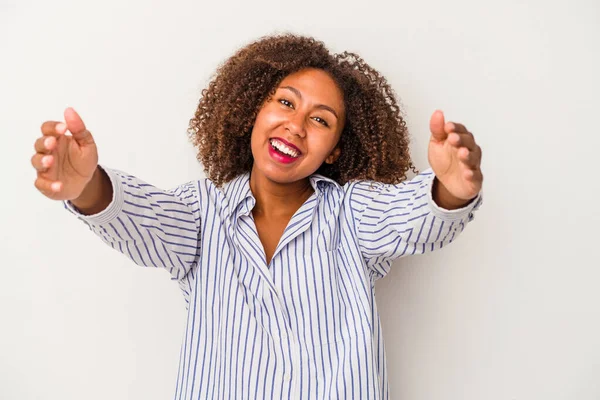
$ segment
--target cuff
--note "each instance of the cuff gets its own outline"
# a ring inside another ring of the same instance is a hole
[[[87,215],[82,214],[70,201],[64,201],[64,206],[71,212],[76,215],[80,219],[94,225],[101,225],[106,224],[114,220],[122,211],[124,203],[124,193],[121,181],[116,171],[98,165],[108,176],[112,185],[113,193],[111,201],[105,209],[97,214]]]
[[[470,201],[467,205],[461,208],[450,210],[445,209],[437,205],[433,199],[432,193],[433,189],[433,183],[435,178],[435,174],[432,174],[428,184],[427,193],[430,208],[433,215],[444,220],[454,221],[467,219],[470,223],[474,218],[474,212],[479,208],[483,201],[483,191],[480,191],[477,196]]]

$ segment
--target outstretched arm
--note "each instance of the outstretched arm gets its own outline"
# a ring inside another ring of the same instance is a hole
[[[395,185],[389,185],[373,182],[360,181],[351,186],[351,203],[361,252],[372,274],[377,278],[386,275],[394,259],[407,255],[420,254],[438,249],[451,242],[462,232],[467,223],[473,219],[473,213],[481,203],[482,174],[480,169],[481,149],[475,143],[473,136],[463,125],[455,123],[445,123],[443,115],[440,111],[436,111],[431,118],[431,136],[429,150],[429,157],[432,168],[424,171],[412,180]]]
[[[190,183],[169,191],[160,190],[130,175],[98,166],[98,153],[93,137],[78,114],[70,108],[65,111],[65,122],[47,121],[42,126],[42,136],[35,141],[36,152],[32,158],[32,164],[38,173],[35,185],[42,194],[51,199],[65,201],[65,206],[88,225],[104,242],[127,256],[138,265],[166,268],[174,279],[182,279],[197,263],[199,255],[200,205],[196,183]]]

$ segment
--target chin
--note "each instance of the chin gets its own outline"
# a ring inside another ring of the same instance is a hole
[[[297,181],[303,179],[302,177],[298,177],[296,174],[283,171],[278,171],[268,170],[266,171],[262,171],[263,175],[268,179],[274,182],[283,184],[288,183],[292,183]]]
[[[311,174],[299,174],[295,168],[287,171],[284,169],[279,168],[275,165],[266,165],[268,166],[260,165],[254,165],[253,170],[257,172],[269,180],[276,183],[285,184],[296,182],[306,178]]]

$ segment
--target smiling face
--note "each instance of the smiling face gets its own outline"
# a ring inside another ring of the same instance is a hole
[[[337,147],[344,124],[345,116],[343,93],[328,73],[317,69],[305,69],[289,75],[282,80],[271,99],[266,102],[258,112],[251,135],[251,148],[254,161],[252,173],[256,179],[256,173],[275,183],[292,183],[305,179],[316,171],[324,162],[332,163],[340,156],[340,151]]]

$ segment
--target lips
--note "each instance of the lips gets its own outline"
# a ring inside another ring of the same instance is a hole
[[[269,141],[276,140],[295,150],[298,154],[298,156],[302,155],[302,151],[296,146],[289,142],[279,137],[272,137],[274,138],[270,138]]]
[[[269,154],[273,160],[283,164],[290,164],[298,160],[302,154],[300,150],[295,146],[288,142],[280,138],[271,138],[269,141]],[[287,153],[288,152],[297,153],[293,155],[289,155],[276,148],[273,144],[274,140],[280,143],[279,147],[281,147],[281,144],[285,145],[288,149]]]

